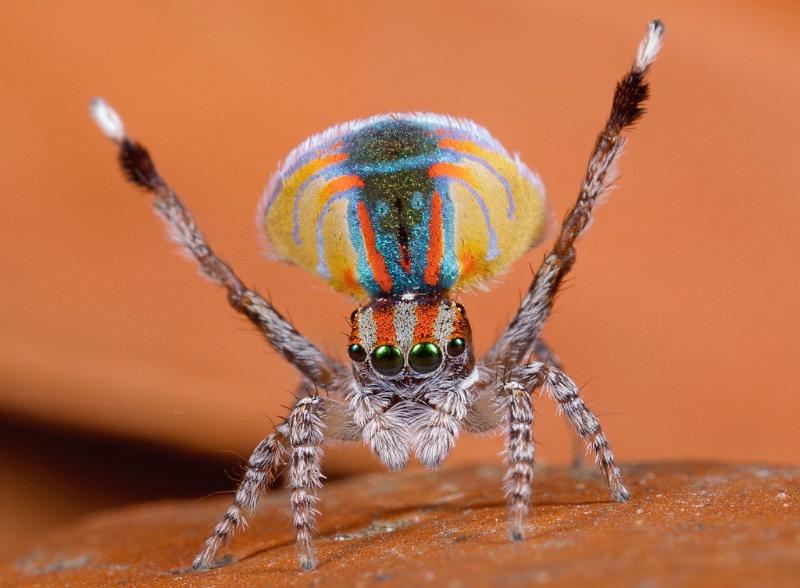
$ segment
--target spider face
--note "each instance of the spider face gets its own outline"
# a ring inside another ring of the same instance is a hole
[[[351,318],[352,329],[349,342],[348,353],[356,372],[363,379],[414,380],[423,380],[439,375],[446,375],[456,379],[462,378],[471,372],[474,362],[471,341],[471,331],[463,306],[448,299],[437,295],[418,294],[378,299],[352,313]]]

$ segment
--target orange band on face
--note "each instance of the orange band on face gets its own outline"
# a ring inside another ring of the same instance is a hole
[[[394,321],[395,306],[391,304],[383,304],[381,305],[373,306],[373,320],[375,324],[376,334],[376,345],[397,345],[397,336]]]
[[[437,301],[433,303],[423,304],[418,304],[415,311],[417,321],[415,326],[414,335],[414,343],[425,342],[434,342],[438,344],[434,339],[434,325],[440,310],[440,303]]]

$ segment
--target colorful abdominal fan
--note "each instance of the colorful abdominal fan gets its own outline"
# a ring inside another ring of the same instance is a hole
[[[258,219],[277,257],[319,274],[335,289],[362,299],[416,292],[431,293],[475,287],[500,274],[542,237],[545,219],[544,190],[540,180],[517,157],[512,158],[486,130],[467,120],[416,113],[383,115],[339,125],[309,139],[292,152],[268,185],[259,208]]]

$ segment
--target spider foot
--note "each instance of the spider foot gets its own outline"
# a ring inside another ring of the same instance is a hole
[[[631,497],[630,493],[625,486],[620,483],[616,488],[612,488],[612,495],[613,499],[617,502],[622,503],[629,501]]]
[[[508,536],[510,541],[515,542],[523,541],[525,539],[525,535],[523,523],[524,516],[520,513],[512,513],[509,518],[508,529]]]
[[[298,555],[298,559],[301,569],[301,571],[306,572],[314,571],[317,566],[316,550],[309,545],[300,548]]]

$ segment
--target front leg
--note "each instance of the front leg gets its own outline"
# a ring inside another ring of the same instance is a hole
[[[299,563],[303,571],[310,571],[316,568],[316,551],[313,544],[313,536],[315,529],[316,518],[319,512],[315,507],[318,500],[317,492],[322,486],[323,476],[321,472],[322,450],[322,443],[324,439],[324,426],[322,418],[322,400],[318,397],[307,397],[300,400],[291,414],[284,428],[284,434],[288,437],[292,450],[289,472],[289,486],[291,490],[291,504],[297,544]]]
[[[188,255],[197,261],[203,274],[226,289],[229,302],[236,311],[245,315],[262,333],[269,343],[307,378],[320,387],[326,387],[343,368],[323,353],[304,337],[258,293],[246,287],[230,267],[212,251],[190,211],[186,208],[172,189],[160,175],[145,148],[129,139],[123,123],[115,111],[101,99],[94,99],[91,105],[91,112],[100,129],[119,146],[119,160],[123,170],[130,181],[153,193],[155,209],[165,222],[170,237],[180,245]]]
[[[288,471],[293,523],[296,530],[298,557],[301,568],[304,572],[316,567],[316,554],[313,544],[313,535],[318,512],[315,506],[318,500],[317,491],[321,488],[323,476],[320,469],[323,442],[326,437],[341,440],[353,440],[357,435],[348,406],[331,398],[309,395],[298,400],[285,422],[257,446],[249,460],[245,475],[235,494],[233,503],[214,528],[201,551],[194,560],[192,566],[195,571],[205,571],[213,566],[219,549],[230,542],[236,532],[246,526],[245,517],[253,513],[261,496],[274,480],[286,462],[285,455],[289,449]],[[309,389],[305,382],[302,388]]]
[[[631,496],[622,481],[620,470],[616,464],[613,452],[598,420],[580,397],[578,387],[565,373],[551,365],[537,362],[512,370],[510,381],[520,383],[532,394],[537,387],[542,386],[545,392],[557,402],[559,411],[563,411],[579,436],[583,439],[605,477],[614,500],[620,502],[627,501]]]
[[[524,522],[527,516],[530,503],[535,451],[532,431],[533,417],[533,409],[531,397],[532,389],[517,381],[510,381],[502,386],[498,391],[497,403],[506,416],[505,460],[508,466],[508,470],[504,479],[504,487],[508,505],[508,533],[512,542],[524,539]],[[536,387],[535,376],[531,376],[526,385]]]

